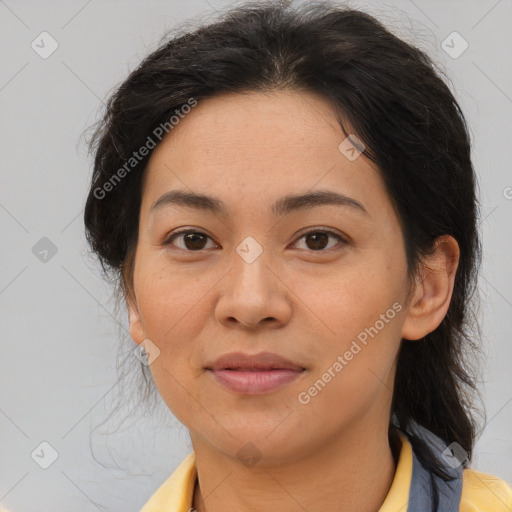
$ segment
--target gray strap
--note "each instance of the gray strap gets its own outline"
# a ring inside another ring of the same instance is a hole
[[[462,480],[463,470],[461,456],[456,447],[448,448],[441,439],[425,428],[415,423],[411,428],[412,433],[429,444],[440,461],[444,462],[445,470],[454,480],[447,482],[441,478],[425,469],[413,452],[413,468],[407,512],[432,512],[434,500],[431,478],[435,481],[438,491],[439,501],[435,512],[458,512],[462,491]]]

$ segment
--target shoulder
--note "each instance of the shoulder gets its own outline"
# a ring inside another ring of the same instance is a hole
[[[473,469],[465,469],[463,473],[463,483],[461,500],[460,505],[460,512],[512,512],[512,489],[507,482],[495,476],[477,471]]]

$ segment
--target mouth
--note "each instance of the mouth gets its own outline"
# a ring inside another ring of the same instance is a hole
[[[251,355],[240,353],[233,353],[222,356],[211,365],[205,368],[214,377],[217,382],[227,389],[238,394],[255,395],[265,394],[276,390],[297,379],[307,370],[303,367],[276,354],[266,352],[255,355]]]

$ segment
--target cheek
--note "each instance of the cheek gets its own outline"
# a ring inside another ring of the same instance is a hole
[[[136,291],[140,314],[145,334],[160,349],[160,354],[150,366],[151,374],[160,395],[172,413],[181,421],[187,423],[189,414],[196,415],[200,414],[200,409],[194,412],[196,401],[190,397],[195,394],[194,375],[191,371],[191,361],[197,359],[196,352],[201,349],[192,340],[201,338],[201,325],[206,322],[205,297],[211,286],[207,280],[201,279],[194,273],[177,272],[161,258],[143,261],[141,257],[141,272],[134,277],[139,287]]]
[[[353,308],[352,314],[346,315],[342,308],[351,306],[350,300],[341,304],[337,315],[327,319],[335,331],[335,335],[324,336],[321,346],[315,349],[316,361],[309,378],[299,391],[303,392],[302,399],[310,401],[303,413],[311,418],[320,417],[324,418],[322,428],[328,430],[335,429],[340,422],[349,422],[363,416],[378,402],[385,408],[392,397],[394,374],[394,365],[400,344],[402,319],[401,304],[397,301],[391,302],[391,298],[379,301],[370,295],[372,300],[363,301],[367,309]]]
[[[140,312],[146,336],[154,341],[162,350],[179,349],[179,341],[199,333],[201,322],[208,313],[204,308],[205,298],[216,282],[215,276],[208,277],[194,269],[183,270],[184,267],[173,267],[166,262],[164,257],[157,257],[141,262],[141,273],[135,275],[136,294]]]
[[[308,308],[312,326],[316,326],[322,336],[344,343],[353,339],[379,321],[378,327],[382,327],[381,315],[385,315],[386,325],[385,331],[389,331],[389,323],[395,323],[396,309],[391,308],[395,302],[401,303],[403,293],[401,282],[401,269],[377,259],[373,262],[365,262],[362,258],[360,263],[344,267],[322,278],[297,276],[295,283],[291,288],[300,290],[300,297]],[[386,317],[386,312],[392,309]],[[333,348],[343,348],[337,346]]]
[[[339,406],[346,410],[359,410],[381,392],[391,393],[393,377],[392,370],[400,343],[403,320],[402,276],[403,270],[400,265],[400,257],[393,262],[382,257],[370,262],[361,262],[332,275],[330,280],[319,287],[318,282],[307,280],[301,285],[302,297],[308,297],[308,308],[315,314],[310,314],[311,324],[317,326],[317,338],[323,341],[311,345],[311,360],[315,362],[308,387],[319,380],[317,387],[321,389],[322,398],[315,400],[317,407],[328,406],[330,400],[337,403],[343,395],[343,401]]]

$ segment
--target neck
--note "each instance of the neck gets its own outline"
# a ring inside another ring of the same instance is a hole
[[[239,461],[220,453],[191,433],[192,443],[194,447],[198,477],[194,493],[193,508],[198,512],[219,512],[227,510],[238,510],[242,512],[255,512],[263,510],[270,512],[295,512],[301,509],[310,512],[319,512],[328,509],[340,512],[377,512],[384,501],[392,483],[396,467],[396,461],[388,439],[387,430],[374,428],[353,429],[325,442],[322,448],[313,450],[305,456],[291,460],[278,466],[265,466],[264,458],[251,468],[246,467]]]

